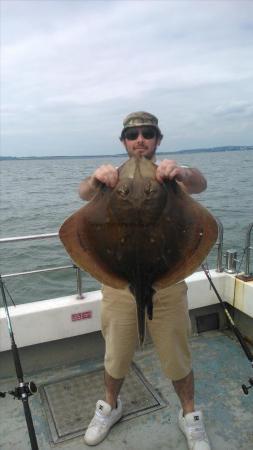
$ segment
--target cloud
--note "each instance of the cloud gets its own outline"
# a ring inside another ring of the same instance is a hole
[[[220,116],[227,116],[229,119],[232,116],[244,117],[248,117],[253,116],[253,104],[252,102],[244,101],[234,101],[224,105],[219,105],[214,112],[215,115]]]
[[[12,150],[15,134],[30,135],[34,132],[35,142],[46,132],[59,137],[57,148],[64,148],[63,129],[64,135],[84,132],[84,124],[93,132],[100,117],[110,139],[112,131],[129,111],[142,108],[154,108],[157,113],[171,118],[170,126],[175,127],[174,132],[178,138],[181,123],[185,129],[185,133],[190,136],[194,121],[201,120],[206,131],[206,145],[211,146],[208,122],[225,116],[225,105],[244,104],[252,92],[253,65],[252,56],[252,22],[253,3],[249,2],[179,1],[84,1],[21,1],[3,2],[2,88],[3,122],[3,135],[12,136]],[[93,146],[100,152],[100,142],[93,139]],[[6,151],[11,151],[7,140],[5,140]],[[197,132],[195,140],[202,138],[201,134]],[[85,135],[93,134],[85,129]],[[15,145],[15,151],[22,151]],[[58,142],[54,137],[53,144]]]

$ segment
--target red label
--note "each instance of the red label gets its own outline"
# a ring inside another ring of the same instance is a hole
[[[71,315],[71,319],[72,321],[76,321],[88,319],[92,318],[92,311],[85,311],[83,312],[75,313]]]

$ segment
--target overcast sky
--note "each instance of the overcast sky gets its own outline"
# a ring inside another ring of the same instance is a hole
[[[123,152],[118,137],[121,131],[123,118],[131,111],[145,110],[157,114],[164,138],[160,151],[173,151],[188,148],[202,148],[227,145],[253,145],[253,1],[232,1],[183,1],[119,0],[109,1],[65,0],[1,0],[1,105],[2,109],[1,126],[1,155],[6,156],[23,156],[113,154]]]

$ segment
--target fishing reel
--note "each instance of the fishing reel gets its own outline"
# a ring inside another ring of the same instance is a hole
[[[3,398],[7,395],[6,394],[12,395],[15,400],[16,397],[19,401],[20,400],[23,398],[29,397],[37,392],[37,388],[36,384],[32,381],[30,382],[21,382],[19,386],[17,387],[12,391],[4,392],[0,392],[0,397]]]
[[[12,391],[8,391],[8,393],[14,397],[15,400],[16,398],[19,400],[20,400],[23,398],[28,397],[35,394],[37,392],[37,388],[36,384],[32,381],[30,382],[24,382],[20,383],[18,387],[17,387]]]
[[[243,391],[245,395],[248,395],[249,391],[249,389],[253,387],[253,378],[249,378],[249,380],[248,380],[250,384],[251,385],[247,386],[244,384],[241,386]]]

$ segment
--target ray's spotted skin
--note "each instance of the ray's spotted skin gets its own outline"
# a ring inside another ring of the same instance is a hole
[[[65,221],[59,232],[60,238],[74,262],[101,282],[109,286],[120,289],[128,286],[136,299],[140,344],[145,339],[145,309],[150,320],[152,319],[152,299],[155,287],[167,287],[180,281],[195,271],[210,250],[217,237],[217,224],[212,215],[202,206],[188,195],[175,180],[157,180],[157,166],[151,161],[142,156],[132,157],[118,169],[116,178],[112,179],[112,186],[100,183],[96,194],[91,201]],[[111,174],[111,167],[107,169]]]

